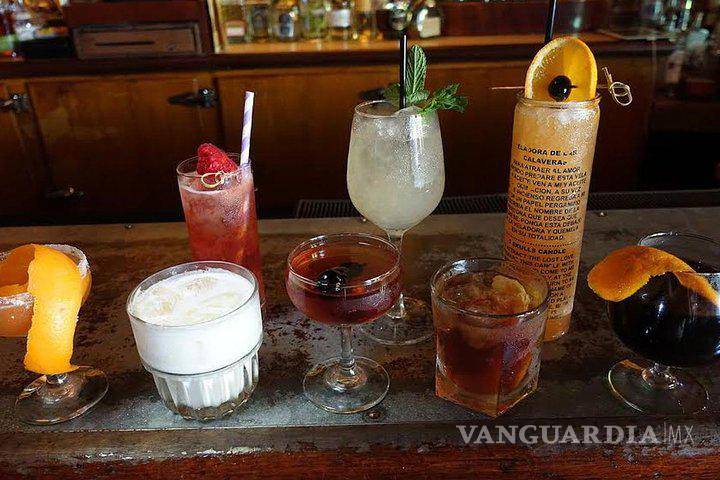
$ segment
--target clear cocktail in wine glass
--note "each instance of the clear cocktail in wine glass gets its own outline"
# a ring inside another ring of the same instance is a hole
[[[363,216],[385,231],[390,239],[400,251],[404,233],[427,217],[438,205],[443,194],[445,181],[443,149],[437,112],[433,111],[422,113],[417,106],[399,110],[385,100],[362,103],[355,108],[348,156],[347,185],[352,203]],[[431,337],[433,333],[432,314],[426,302],[402,295],[387,315],[362,328],[370,337],[382,344],[403,345],[418,343]]]

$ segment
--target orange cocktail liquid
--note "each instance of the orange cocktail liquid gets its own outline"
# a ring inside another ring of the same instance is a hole
[[[569,327],[577,279],[589,186],[599,118],[599,97],[586,102],[549,102],[526,99],[520,95],[515,109],[511,155],[507,213],[504,236],[504,254],[507,259],[536,270],[544,276],[552,289],[545,337],[545,341],[556,339],[566,333]]]

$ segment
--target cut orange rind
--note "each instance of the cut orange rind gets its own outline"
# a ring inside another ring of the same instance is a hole
[[[27,328],[27,348],[24,363],[28,370],[43,374],[57,374],[69,372],[76,368],[70,362],[73,350],[73,339],[79,310],[89,284],[89,269],[83,276],[78,262],[56,247],[30,244],[14,249],[0,259],[0,291],[4,292],[0,297],[0,329],[3,333],[20,334],[23,328]],[[28,310],[32,311],[29,322],[19,314]]]
[[[585,43],[574,37],[559,37],[546,44],[535,56],[527,71],[525,83],[525,97],[542,101],[559,101],[550,95],[550,86],[554,79],[561,76],[567,77],[572,85],[569,96],[562,101],[568,102],[579,101],[587,101],[595,98],[597,87],[597,65],[593,54]]]
[[[624,247],[614,251],[593,267],[587,278],[589,287],[599,296],[605,300],[613,302],[619,302],[628,298],[648,283],[650,278],[670,272],[674,274],[682,285],[716,304],[720,301],[718,293],[702,275],[698,274],[686,263],[674,255],[658,249],[644,246],[633,245]]]

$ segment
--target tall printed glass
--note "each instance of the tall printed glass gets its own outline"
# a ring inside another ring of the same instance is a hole
[[[588,101],[571,101],[561,102],[532,100],[520,95],[515,110],[511,154],[507,212],[504,237],[504,254],[506,259],[540,272],[548,281],[552,289],[545,335],[545,340],[553,340],[565,334],[569,327],[577,278],[589,186],[600,113],[598,96]]]
[[[437,207],[443,194],[445,180],[443,151],[439,122],[436,112],[421,114],[417,107],[410,107],[399,111],[386,101],[373,101],[356,106],[352,126],[347,169],[347,186],[352,203],[363,216],[385,231],[400,251],[403,234],[427,217]],[[431,311],[425,302],[402,295],[387,315],[363,327],[363,331],[380,343],[397,345],[417,343],[432,337],[433,328]]]

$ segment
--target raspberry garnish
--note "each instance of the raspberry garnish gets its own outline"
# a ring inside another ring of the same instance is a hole
[[[225,172],[231,172],[237,170],[237,165],[228,156],[223,150],[210,143],[204,143],[198,147],[198,156],[197,173],[203,175],[208,173]]]

